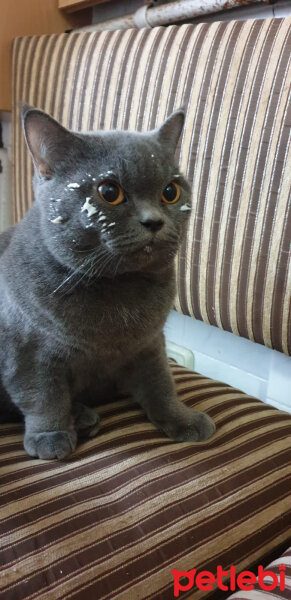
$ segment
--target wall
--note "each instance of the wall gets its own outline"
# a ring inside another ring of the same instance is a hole
[[[144,5],[144,0],[124,0],[121,3],[120,0],[111,0],[111,1],[102,5],[96,6],[93,8],[92,23],[102,22],[103,21],[120,16],[121,15],[129,14],[136,11],[140,6]]]
[[[0,110],[11,111],[11,97],[12,43],[13,39],[21,36],[46,34],[63,32],[74,27],[88,24],[92,17],[91,8],[80,13],[67,14],[58,9],[58,0],[1,0],[0,3],[0,75]]]
[[[0,148],[0,161],[1,165],[0,172],[0,233],[12,224],[12,210],[11,187],[11,182],[10,175],[11,171],[10,167],[11,163],[11,118],[9,113],[0,113],[0,120],[2,127],[2,134],[3,148]]]

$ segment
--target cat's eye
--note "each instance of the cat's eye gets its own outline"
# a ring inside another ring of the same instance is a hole
[[[170,182],[164,189],[162,195],[162,199],[164,203],[169,204],[173,204],[177,202],[179,200],[181,192],[180,187],[176,182]]]
[[[122,189],[119,184],[111,182],[106,181],[101,183],[98,187],[98,193],[101,199],[108,203],[112,205],[119,205],[125,200],[124,193]]]

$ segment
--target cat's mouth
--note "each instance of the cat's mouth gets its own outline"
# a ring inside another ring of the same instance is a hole
[[[138,247],[132,249],[133,252],[136,253],[143,253],[150,254],[153,252],[154,246],[157,244],[154,244],[154,241],[148,241],[138,245]]]
[[[154,252],[157,248],[158,245],[153,242],[155,241],[150,241],[145,243],[136,245],[131,245],[128,249],[128,254],[132,256],[144,256],[149,258]]]
[[[143,251],[149,254],[151,253],[153,248],[152,249],[152,245],[146,245],[143,249]]]
[[[136,260],[140,263],[146,263],[159,260],[166,261],[173,258],[176,253],[178,249],[177,244],[169,243],[165,241],[152,240],[152,241],[137,245],[131,245],[124,254],[126,254],[130,260],[130,258]]]
[[[177,240],[157,239],[148,239],[142,241],[133,240],[123,244],[111,243],[108,249],[111,253],[115,255],[117,259],[122,256],[122,264],[132,267],[142,268],[151,264],[160,264],[165,265],[172,261],[178,250],[178,245]]]

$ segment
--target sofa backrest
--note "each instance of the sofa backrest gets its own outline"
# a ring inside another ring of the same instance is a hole
[[[177,263],[177,310],[214,325],[287,353],[291,351],[290,318],[290,201],[290,147],[288,143],[288,102],[290,78],[290,18],[162,27],[151,29],[58,35],[16,39],[13,47],[14,97],[14,201],[16,222],[22,217],[32,202],[31,182],[32,165],[24,145],[19,116],[19,101],[24,101],[47,111],[69,128],[80,130],[116,128],[146,130],[154,127],[177,107],[184,106],[187,112],[186,123],[179,150],[181,167],[193,185],[193,209],[187,237],[181,249]]]

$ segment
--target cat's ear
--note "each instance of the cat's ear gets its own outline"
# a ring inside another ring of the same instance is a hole
[[[159,128],[157,132],[158,134],[158,138],[161,144],[168,148],[176,149],[179,140],[184,124],[185,118],[185,114],[183,109],[179,109],[169,116]]]
[[[57,164],[64,161],[64,158],[69,151],[76,136],[61,125],[46,113],[38,109],[22,104],[22,122],[25,139],[36,169],[42,176],[48,179],[52,177]]]

